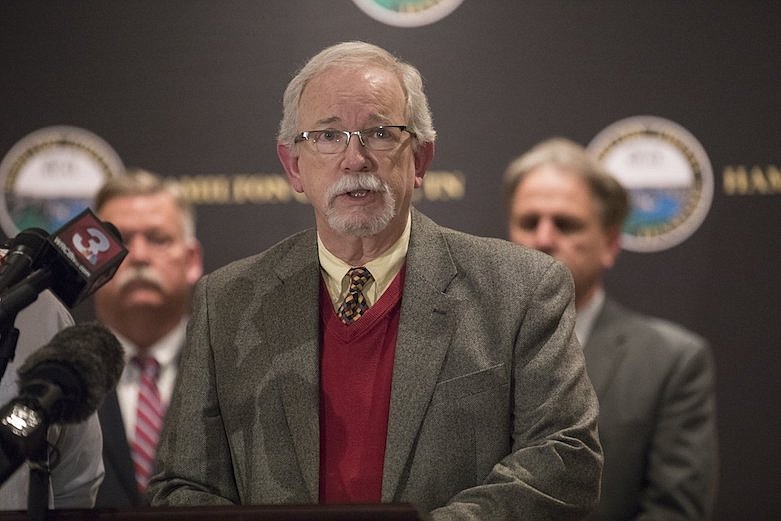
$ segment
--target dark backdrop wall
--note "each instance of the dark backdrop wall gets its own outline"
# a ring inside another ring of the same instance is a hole
[[[0,7],[0,157],[31,132],[54,125],[71,125],[90,131],[106,141],[126,165],[141,166],[185,181],[196,204],[200,237],[205,247],[207,270],[261,250],[313,221],[310,208],[287,191],[275,153],[275,133],[281,113],[281,93],[295,69],[322,47],[347,39],[364,39],[386,47],[416,64],[424,74],[439,136],[437,155],[417,206],[443,224],[477,234],[505,237],[500,180],[507,162],[541,139],[560,134],[586,144],[601,130],[621,118],[644,114],[664,117],[684,127],[700,141],[709,156],[714,176],[714,199],[704,223],[684,243],[657,253],[624,252],[608,281],[609,292],[634,308],[678,321],[711,339],[717,360],[722,470],[717,520],[776,520],[781,512],[777,463],[781,459],[778,399],[780,366],[781,208],[781,66],[780,10],[774,2],[496,1],[465,0],[451,15],[436,23],[414,28],[392,27],[369,17],[350,0],[200,1],[85,1],[53,2],[5,0]]]

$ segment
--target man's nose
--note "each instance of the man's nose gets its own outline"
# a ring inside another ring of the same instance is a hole
[[[545,220],[541,220],[537,225],[532,235],[533,245],[534,248],[547,253],[551,253],[555,248],[556,242],[558,235],[558,231],[552,222]]]
[[[148,241],[140,234],[133,234],[126,240],[126,244],[128,251],[128,258],[131,262],[138,263],[145,263],[149,261],[151,253]]]
[[[371,161],[368,148],[363,143],[361,137],[357,134],[352,134],[350,139],[344,152],[343,163],[344,169],[350,171],[366,171],[371,163]]]

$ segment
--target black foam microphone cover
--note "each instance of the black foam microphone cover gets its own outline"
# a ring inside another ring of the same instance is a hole
[[[95,321],[66,328],[55,335],[49,343],[30,355],[18,370],[20,397],[37,399],[43,388],[55,387],[61,390],[60,396],[55,398],[52,403],[44,404],[48,420],[53,423],[76,423],[87,419],[102,403],[107,393],[115,387],[124,366],[123,349],[113,333]]]

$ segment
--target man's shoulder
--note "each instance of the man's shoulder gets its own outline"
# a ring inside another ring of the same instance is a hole
[[[209,276],[213,281],[231,279],[250,273],[256,277],[282,268],[283,262],[293,262],[299,264],[304,264],[308,262],[317,262],[315,257],[302,255],[306,252],[311,252],[316,256],[316,235],[313,229],[309,229],[297,233],[282,240],[263,251],[253,255],[233,261],[213,271]]]
[[[708,342],[701,336],[676,322],[626,308],[608,298],[585,346],[586,358],[590,371],[598,370],[607,363],[607,359],[621,361],[615,369],[622,375],[622,380],[635,389],[662,389],[688,381],[695,375],[712,375],[714,370],[714,357]]]
[[[31,352],[49,342],[54,335],[65,328],[74,325],[74,321],[68,309],[48,290],[41,293],[34,302],[19,312],[16,318],[15,325],[20,331],[19,341],[16,352],[20,355],[21,360]]]
[[[534,249],[522,246],[500,238],[481,236],[453,229],[438,224],[418,212],[418,218],[422,225],[431,230],[435,230],[441,236],[448,246],[449,252],[454,258],[463,261],[473,261],[483,266],[493,265],[500,269],[517,270],[518,265],[547,267],[555,263],[552,257]],[[423,242],[431,246],[427,236]]]
[[[674,321],[627,308],[613,300],[608,299],[605,304],[605,313],[611,314],[614,318],[613,322],[621,323],[627,335],[635,339],[646,339],[645,343],[657,350],[664,350],[676,352],[685,351],[695,351],[708,350],[709,346],[707,340],[697,333]]]

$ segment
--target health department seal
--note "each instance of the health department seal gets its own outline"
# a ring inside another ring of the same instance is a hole
[[[376,20],[391,26],[404,27],[416,27],[434,23],[449,15],[461,4],[463,0],[353,0],[356,5],[365,13]]]
[[[693,135],[676,123],[659,117],[649,116],[635,116],[618,121],[601,131],[587,146],[588,151],[601,162],[608,172],[615,176],[628,191],[630,199],[630,213],[623,228],[622,245],[625,249],[638,252],[653,252],[668,249],[688,239],[699,227],[707,215],[713,198],[714,182],[711,164],[703,147]]]
[[[70,126],[52,126],[37,130],[25,136],[13,146],[0,163],[0,181],[4,190],[0,202],[0,225],[7,236],[13,236],[23,229],[37,227],[53,232],[90,205],[96,192],[107,179],[124,171],[124,167],[118,155],[104,140],[87,130]]]

